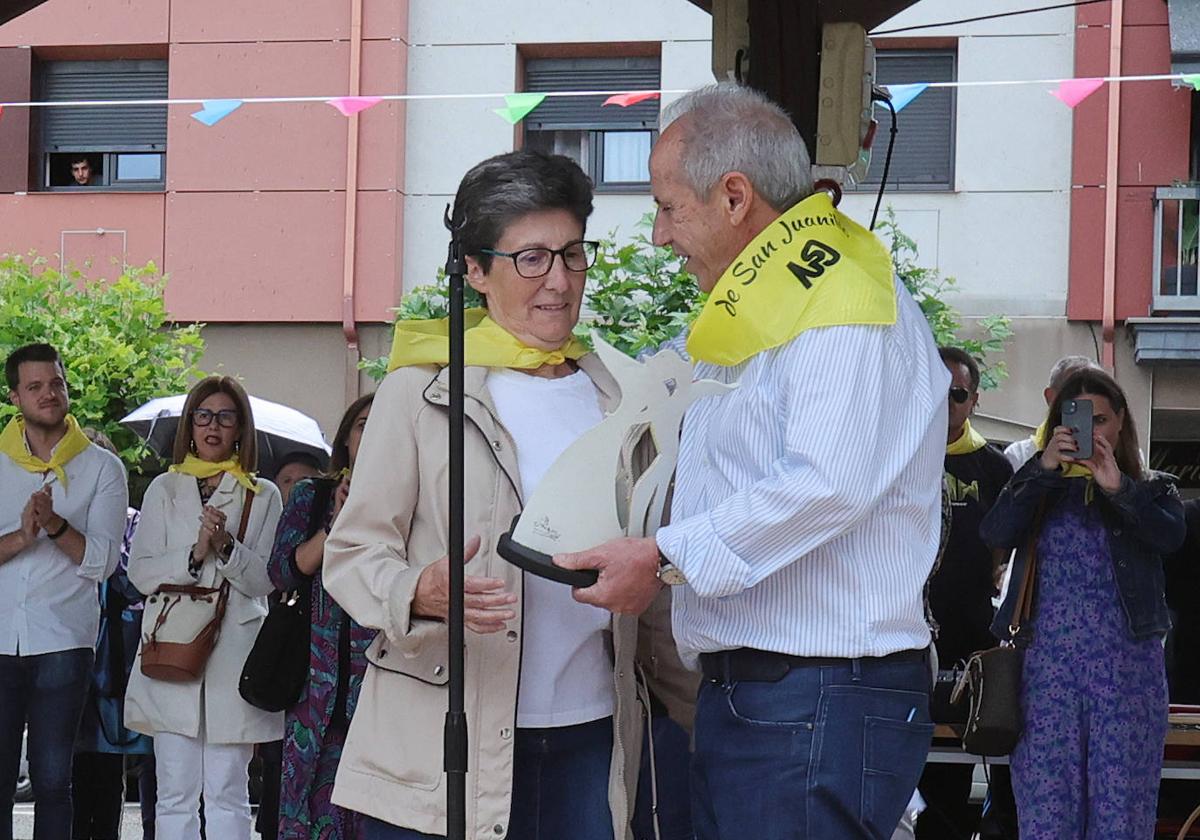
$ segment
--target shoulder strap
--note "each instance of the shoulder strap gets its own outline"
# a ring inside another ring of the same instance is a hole
[[[237,534],[237,541],[244,543],[245,536],[248,524],[253,499],[255,494],[248,487],[245,492],[245,496],[241,514],[241,518]]]
[[[1033,605],[1036,576],[1037,554],[1037,543],[1040,533],[1045,507],[1044,497],[1039,503],[1027,545],[1027,558],[1022,579],[1009,630],[1011,639],[1015,639],[1023,624],[1031,618]]]

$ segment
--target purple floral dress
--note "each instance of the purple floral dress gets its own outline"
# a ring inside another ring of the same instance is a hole
[[[304,586],[312,587],[312,624],[310,674],[303,697],[286,714],[280,804],[279,837],[283,840],[354,840],[362,835],[360,815],[333,805],[330,800],[338,763],[366,667],[365,651],[377,632],[349,620],[349,674],[339,691],[339,638],[345,613],[323,587],[320,572],[310,578],[299,571],[295,563],[296,548],[306,541],[312,516],[319,515],[327,528],[332,516],[332,499],[322,512],[313,512],[315,485],[311,480],[296,484],[282,515],[267,572],[278,591],[289,592]]]
[[[1023,704],[1025,731],[1011,758],[1021,840],[1144,840],[1153,836],[1168,706],[1163,647],[1160,639],[1133,640],[1114,577],[1107,529],[1096,504],[1085,504],[1086,480],[1071,480],[1068,495],[1047,513],[1037,547],[1038,567],[1034,636],[1024,658]]]

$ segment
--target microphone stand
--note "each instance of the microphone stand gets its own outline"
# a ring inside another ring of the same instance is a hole
[[[466,781],[468,746],[467,722],[464,709],[465,684],[464,629],[464,379],[465,358],[464,337],[464,278],[467,268],[459,236],[466,219],[454,225],[448,204],[444,214],[444,223],[451,236],[445,270],[449,283],[449,531],[448,538],[449,594],[448,626],[449,644],[448,667],[449,696],[444,728],[444,768],[447,778],[447,840],[466,840]]]

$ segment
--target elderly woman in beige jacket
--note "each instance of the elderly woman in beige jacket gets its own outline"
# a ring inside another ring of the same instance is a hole
[[[466,702],[469,730],[467,822],[469,837],[626,840],[640,741],[634,694],[635,620],[577,603],[568,587],[524,574],[499,557],[494,547],[550,463],[617,400],[614,383],[597,360],[571,339],[596,245],[583,237],[592,202],[590,183],[574,161],[523,150],[485,160],[465,175],[455,200],[455,216],[467,220],[463,233],[470,285],[487,297],[487,312],[468,312],[466,396]],[[366,653],[369,663],[332,796],[336,804],[367,814],[367,840],[428,838],[446,834],[442,725],[447,703],[447,429],[448,381],[446,336],[426,324],[397,332],[390,373],[379,388],[362,443],[349,498],[326,543],[325,586],[358,623],[383,630]]]
[[[150,597],[161,585],[174,584],[219,587],[224,580],[231,584],[228,605],[217,642],[201,679],[188,682],[169,682],[147,678],[140,670],[141,649],[126,694],[125,718],[128,728],[154,736],[158,792],[156,822],[157,837],[184,840],[201,837],[197,804],[203,798],[208,838],[249,840],[251,828],[246,769],[256,743],[278,740],[283,733],[283,715],[264,712],[243,702],[237,689],[242,667],[267,613],[266,596],[273,588],[267,574],[267,564],[282,506],[276,486],[251,474],[256,462],[255,431],[248,399],[240,384],[228,377],[208,377],[192,388],[178,427],[172,470],[156,478],[147,490],[128,565],[129,578],[138,590]],[[244,537],[237,539],[245,503],[251,504]]]

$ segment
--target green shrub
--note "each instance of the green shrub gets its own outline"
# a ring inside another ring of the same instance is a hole
[[[152,262],[140,267],[124,267],[114,281],[84,279],[79,271],[60,272],[37,256],[0,255],[0,356],[25,344],[42,341],[55,346],[63,357],[71,398],[71,411],[83,427],[95,427],[113,440],[127,466],[136,471],[149,451],[140,440],[117,422],[147,400],[186,391],[192,379],[201,375],[195,364],[204,349],[200,325],[173,326],[162,299],[166,281]],[[0,407],[0,422],[6,422],[17,410],[6,400]]]

